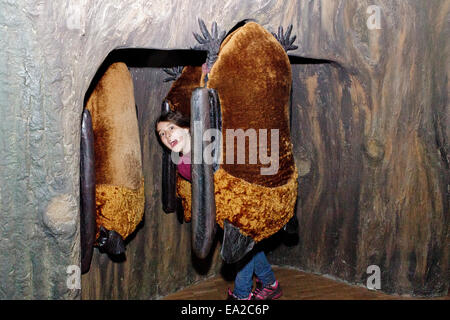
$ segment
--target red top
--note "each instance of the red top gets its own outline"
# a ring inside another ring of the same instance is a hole
[[[189,181],[191,181],[191,154],[190,153],[183,155],[180,159],[180,161],[177,166],[178,171],[181,175],[183,177]]]

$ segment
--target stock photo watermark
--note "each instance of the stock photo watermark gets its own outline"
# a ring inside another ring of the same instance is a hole
[[[66,284],[68,289],[72,290],[76,290],[81,289],[81,270],[79,266],[75,265],[69,265],[66,270],[67,275]],[[366,285],[367,289],[372,290],[381,290],[381,271],[379,266],[375,265],[371,265],[367,267],[366,272],[370,276],[367,278]]]
[[[266,167],[261,167],[260,170],[261,175],[273,175],[277,174],[279,167],[279,129],[270,129],[270,156],[268,153],[269,149],[268,142],[268,129],[255,129],[251,128],[244,131],[243,129],[225,129],[226,143],[226,152],[225,163],[221,151],[223,147],[223,136],[221,131],[217,129],[208,129],[201,133],[201,125],[196,121],[193,128],[192,149],[192,155],[191,159],[193,164],[211,164],[215,163],[222,164],[259,164],[268,166]],[[180,160],[178,152],[171,151],[171,158],[174,163],[178,164]],[[246,155],[247,139],[248,141],[248,162]]]
[[[75,265],[69,265],[66,270],[66,272],[68,275],[66,281],[67,288],[71,290],[76,290],[81,289],[81,270],[79,266]]]
[[[371,30],[380,30],[381,28],[381,8],[376,5],[372,5],[367,8],[366,12],[369,16],[366,23],[368,29]]]
[[[366,285],[367,289],[372,290],[380,290],[381,288],[381,271],[379,266],[375,265],[370,265],[369,267],[368,265],[366,272],[369,276],[369,274],[371,275],[367,278]]]

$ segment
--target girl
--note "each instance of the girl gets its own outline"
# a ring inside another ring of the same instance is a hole
[[[178,172],[187,180],[191,181],[191,176],[190,163],[191,158],[190,154],[191,146],[191,137],[189,132],[190,128],[190,119],[178,112],[170,111],[162,115],[157,119],[155,129],[162,143],[171,151],[181,153],[181,157],[179,162],[177,165]]]
[[[261,249],[255,249],[238,263],[239,270],[236,276],[233,293],[229,288],[227,300],[270,300],[279,298],[282,294],[281,287],[276,279],[269,263],[264,253]],[[177,166],[178,173],[191,182],[190,150],[191,152],[190,119],[175,111],[171,111],[160,116],[155,123],[155,129],[162,143],[171,151],[181,153],[181,159]],[[254,272],[256,275],[256,289],[252,292],[253,279],[252,279]]]

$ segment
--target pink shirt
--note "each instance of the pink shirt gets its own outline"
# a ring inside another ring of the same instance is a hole
[[[191,154],[189,153],[184,155],[180,158],[180,161],[177,166],[178,172],[186,179],[190,181],[191,181]]]

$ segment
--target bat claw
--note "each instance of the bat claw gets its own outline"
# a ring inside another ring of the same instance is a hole
[[[211,28],[211,34],[207,29],[206,25],[202,19],[198,18],[199,27],[202,35],[195,33],[192,34],[196,40],[199,44],[194,47],[195,50],[202,50],[207,51],[207,61],[206,61],[209,71],[212,67],[212,66],[217,59],[218,53],[220,49],[220,45],[226,34],[225,30],[219,34],[219,31],[216,22],[213,22]]]
[[[169,68],[163,68],[163,71],[167,74],[170,76],[166,78],[163,81],[163,82],[174,81],[178,79],[178,78],[181,74],[184,67],[185,66],[175,66],[177,67]]]
[[[278,41],[284,49],[286,52],[291,50],[295,50],[299,47],[293,44],[296,39],[296,38],[295,34],[291,39],[291,33],[293,28],[292,24],[288,26],[286,33],[284,33],[284,30],[282,26],[278,26],[278,34],[276,34],[272,32],[272,34]]]

